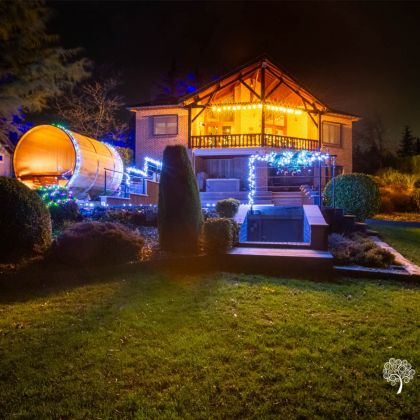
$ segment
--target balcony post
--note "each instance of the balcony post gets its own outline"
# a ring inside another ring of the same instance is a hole
[[[321,150],[322,144],[321,138],[322,136],[322,125],[321,116],[321,112],[318,112],[318,150]]]
[[[188,148],[192,148],[191,139],[191,106],[188,106]]]
[[[265,136],[265,75],[266,63],[267,62],[263,61],[261,67],[261,101],[262,105],[261,112],[261,146],[265,146],[266,145]]]

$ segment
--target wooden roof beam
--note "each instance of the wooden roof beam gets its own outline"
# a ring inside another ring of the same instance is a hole
[[[239,78],[240,83],[243,85],[252,93],[260,100],[261,100],[261,96],[250,86],[241,78],[243,77]]]
[[[260,67],[255,67],[250,70],[246,71],[248,72],[237,74],[239,75],[228,82],[223,85],[222,85],[220,81],[219,83],[215,89],[209,93],[206,94],[201,97],[200,98],[198,94],[194,99],[194,100],[191,104],[187,104],[189,105],[196,104],[201,101],[207,98],[211,95],[229,86],[234,83],[239,81],[239,79],[243,78],[256,71]]]

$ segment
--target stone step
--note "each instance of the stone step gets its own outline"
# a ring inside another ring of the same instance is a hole
[[[258,248],[275,248],[288,249],[286,248],[293,249],[310,249],[310,243],[304,242],[267,242],[247,241],[240,241],[237,246],[239,247]]]
[[[333,271],[333,256],[327,251],[322,251],[310,249],[280,248],[236,247],[230,250],[226,256],[226,268],[231,269],[237,267],[241,272],[262,273],[269,273],[273,275],[294,274],[301,274],[306,276],[312,274],[319,276],[321,272],[327,275],[332,275]]]

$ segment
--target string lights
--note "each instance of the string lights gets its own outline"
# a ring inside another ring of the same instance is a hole
[[[79,174],[80,173],[81,165],[81,154],[79,145],[77,141],[69,130],[62,126],[57,124],[56,126],[67,134],[71,141],[75,150],[76,159],[75,168],[73,174],[67,184],[67,187],[70,188]]]
[[[146,156],[144,159],[144,164],[143,169],[141,169],[134,167],[130,167],[126,168],[126,179],[127,185],[130,185],[130,174],[139,175],[143,177],[148,178],[149,176],[149,172],[152,171],[151,166],[155,166],[155,172],[161,172],[162,168],[162,162]]]
[[[303,113],[303,109],[281,106],[274,103],[250,102],[245,102],[243,103],[231,103],[213,104],[211,107],[212,111],[217,113],[229,111],[229,112],[234,111],[252,110],[261,109],[283,113],[285,114],[300,115]]]
[[[68,188],[56,185],[51,185],[49,186],[45,186],[39,187],[36,191],[39,195],[48,208],[53,207],[57,207],[60,205],[76,201],[72,193]]]
[[[255,165],[257,161],[261,161],[269,163],[270,165],[280,171],[288,170],[289,171],[299,171],[303,168],[311,167],[316,162],[324,162],[330,158],[330,153],[312,152],[306,150],[302,150],[297,152],[288,150],[279,153],[277,152],[273,152],[263,155],[255,154],[250,156],[248,165],[249,173],[248,179],[249,185],[248,204],[253,206],[256,187],[256,167]]]

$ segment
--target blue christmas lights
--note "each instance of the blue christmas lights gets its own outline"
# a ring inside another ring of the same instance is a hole
[[[145,178],[149,178],[149,172],[154,170],[149,167],[153,165],[155,168],[155,172],[161,172],[162,168],[162,162],[146,156],[144,159],[144,164],[143,169],[141,169],[134,167],[130,167],[126,168],[125,174],[126,176],[126,185],[130,185],[131,179],[130,174],[139,175]]]
[[[253,206],[256,186],[256,176],[255,165],[256,161],[260,161],[267,162],[271,166],[277,169],[279,173],[289,172],[296,173],[300,173],[301,169],[311,167],[316,162],[324,162],[330,158],[330,153],[312,152],[305,150],[295,151],[286,150],[280,153],[276,152],[272,152],[264,155],[255,154],[250,156],[248,165],[249,171],[248,181],[249,183],[248,204]]]
[[[126,172],[130,174],[140,175],[144,177],[148,177],[149,175],[149,171],[151,170],[149,166],[153,165],[156,169],[156,172],[160,172],[162,168],[162,162],[149,157],[145,157],[144,160],[144,164],[143,169],[141,169],[134,167],[127,167]]]

